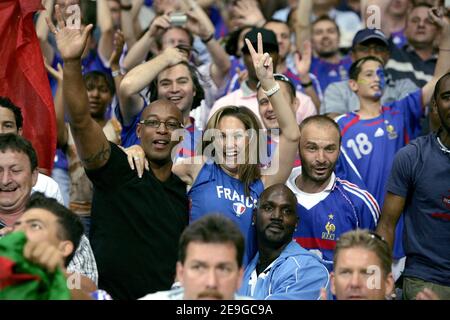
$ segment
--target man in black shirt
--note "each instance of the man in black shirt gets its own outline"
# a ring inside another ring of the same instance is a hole
[[[89,104],[81,73],[81,56],[86,45],[88,34],[93,25],[87,26],[83,31],[65,26],[60,9],[56,6],[58,30],[49,22],[50,29],[55,35],[58,48],[64,61],[64,72],[63,93],[68,112],[70,125],[79,156],[94,187],[92,210],[91,240],[99,271],[99,288],[106,290],[116,299],[136,299],[150,292],[169,289],[174,280],[179,236],[188,222],[188,204],[185,184],[177,177],[172,174],[171,151],[178,142],[170,140],[172,131],[182,127],[182,114],[172,101],[155,101],[143,111],[136,131],[151,169],[145,172],[140,179],[129,167],[126,155],[115,145],[107,141],[100,126],[89,116]]]

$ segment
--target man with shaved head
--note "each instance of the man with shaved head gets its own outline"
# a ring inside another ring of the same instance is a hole
[[[300,133],[299,154],[302,166],[294,168],[286,184],[296,194],[297,212],[300,218],[301,226],[294,234],[294,238],[301,246],[318,254],[323,260],[329,271],[333,271],[333,255],[337,240],[342,233],[358,228],[375,229],[379,216],[380,210],[376,201],[372,195],[355,184],[343,179],[343,170],[336,167],[339,160],[344,167],[344,155],[341,150],[341,137],[337,123],[322,114],[305,119],[300,126]]]
[[[281,183],[271,186],[263,191],[258,202],[258,207],[254,209],[253,220],[256,229],[258,248],[258,253],[245,269],[243,284],[238,293],[258,299],[318,300],[320,296],[320,289],[328,287],[329,277],[328,271],[317,256],[304,249],[293,240],[293,235],[299,224],[299,220],[296,210],[296,197],[290,189]]]
[[[182,114],[173,102],[158,100],[149,105],[142,113],[136,131],[149,164],[150,170],[144,172],[140,179],[129,166],[126,154],[116,145],[107,140],[100,126],[89,116],[88,99],[81,73],[81,55],[86,45],[88,34],[92,26],[87,27],[82,31],[65,27],[62,16],[56,7],[59,31],[49,22],[50,29],[55,35],[58,48],[64,61],[64,76],[63,93],[67,109],[71,129],[79,156],[89,178],[94,186],[92,209],[91,240],[99,271],[99,288],[106,290],[115,299],[136,299],[150,292],[169,289],[174,280],[178,248],[178,240],[188,221],[188,203],[186,195],[186,185],[171,172],[172,165],[171,152],[178,142],[170,140],[173,131],[182,127]]]

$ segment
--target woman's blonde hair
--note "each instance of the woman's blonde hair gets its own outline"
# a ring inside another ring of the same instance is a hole
[[[242,106],[226,106],[217,110],[209,120],[202,135],[201,149],[197,150],[197,154],[201,154],[213,141],[208,135],[208,129],[217,129],[219,124],[220,120],[226,116],[230,116],[240,120],[249,134],[249,139],[245,151],[245,163],[238,166],[238,179],[243,182],[245,186],[245,193],[247,197],[249,194],[249,188],[250,184],[261,177],[259,153],[259,134],[262,127],[259,121],[253,112],[249,108]],[[213,156],[215,155],[213,150]]]

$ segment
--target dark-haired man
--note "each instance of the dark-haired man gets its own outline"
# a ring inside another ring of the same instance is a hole
[[[69,117],[69,122],[79,156],[89,178],[93,182],[94,188],[92,215],[91,238],[99,269],[99,288],[104,289],[116,299],[136,299],[149,292],[169,289],[174,280],[178,245],[174,239],[178,239],[188,221],[188,203],[186,195],[186,185],[171,172],[172,166],[171,152],[178,142],[170,139],[172,131],[183,127],[183,117],[180,110],[174,102],[166,99],[155,101],[143,109],[136,131],[150,166],[140,179],[130,168],[126,156],[118,146],[107,140],[100,126],[89,114],[87,93],[82,79],[81,68],[81,57],[87,43],[88,34],[93,25],[88,26],[84,31],[64,27],[58,30],[49,22],[50,29],[55,35],[58,47],[64,60],[64,74],[63,93]],[[57,6],[59,26],[66,24]],[[128,271],[124,282],[124,270]]]
[[[36,154],[29,141],[14,133],[0,134],[0,170],[1,174],[0,187],[0,234],[10,232],[14,225],[22,216],[25,210],[27,202],[30,198],[32,188],[36,183],[38,175]],[[97,269],[90,245],[86,237],[82,237],[81,243],[77,248],[76,252],[68,267],[69,270],[74,271],[86,276],[95,283],[97,282]]]
[[[445,73],[450,67],[450,52],[442,53],[439,57],[435,75],[431,81],[421,89],[414,92],[403,99],[384,105],[381,100],[386,84],[386,79],[382,61],[375,57],[369,56],[356,61],[350,69],[350,75],[349,86],[358,97],[360,102],[360,109],[355,112],[350,112],[335,119],[341,130],[343,148],[358,170],[368,190],[375,198],[382,208],[386,191],[386,186],[396,152],[420,134],[420,120],[423,114],[424,107],[430,102],[434,86],[441,75]],[[450,46],[450,28],[448,22],[441,17],[432,16],[441,24],[447,38],[443,41]],[[395,243],[394,258],[398,259],[404,256],[400,240]],[[401,222],[397,229],[397,234],[401,234]]]
[[[398,151],[393,163],[391,175],[388,181],[386,198],[377,232],[384,236],[391,247],[398,236],[393,233],[402,211],[404,213],[404,231],[403,238],[405,242],[406,265],[404,273],[403,292],[405,299],[419,298],[418,294],[426,288],[431,289],[442,299],[450,299],[450,257],[448,246],[450,239],[449,221],[450,217],[450,79],[450,73],[446,73],[437,83],[434,91],[433,108],[437,108],[441,122],[441,126],[437,133],[432,133],[426,136],[420,137]]]
[[[342,233],[358,228],[375,229],[379,217],[380,211],[378,204],[371,194],[357,185],[346,180],[352,177],[347,174],[343,177],[343,167],[350,164],[341,151],[341,138],[339,128],[333,120],[323,115],[317,115],[304,120],[300,126],[301,137],[299,144],[299,153],[302,166],[294,168],[286,184],[293,191],[297,198],[297,212],[302,225],[294,233],[294,238],[302,247],[318,254],[323,260],[329,271],[333,271],[333,255],[337,240]],[[339,170],[335,170],[338,163]]]
[[[219,108],[230,105],[244,106],[253,111],[260,121],[262,121],[258,108],[257,89],[258,79],[255,72],[250,53],[246,45],[242,47],[243,60],[248,72],[248,77],[240,86],[240,88],[230,93],[216,101],[209,113],[209,119]],[[261,33],[263,41],[263,47],[270,55],[274,62],[274,66],[278,66],[279,52],[279,48],[276,34],[272,31],[265,28],[258,28],[254,27],[245,34],[245,38],[249,39],[253,46],[257,47],[257,34]],[[299,99],[299,106],[297,109],[296,117],[302,119],[308,115],[315,114],[316,112],[314,104],[309,96],[297,91],[296,95]]]
[[[390,55],[388,38],[378,29],[366,29],[358,31],[353,40],[351,57],[353,62],[364,57],[371,56],[375,56],[382,60],[384,65],[388,62]],[[321,106],[321,114],[328,114],[333,117],[347,112],[351,112],[360,109],[360,103],[357,96],[348,85],[348,80],[344,80],[329,85],[324,93],[324,99]],[[385,85],[381,100],[382,103],[388,103],[402,98],[418,89],[410,79],[395,79],[389,72],[385,72]]]

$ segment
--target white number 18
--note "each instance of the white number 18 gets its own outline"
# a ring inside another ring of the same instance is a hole
[[[357,159],[361,159],[362,155],[369,155],[373,148],[372,143],[368,140],[368,136],[364,133],[360,133],[354,138],[356,139],[349,139],[347,142],[347,147],[352,149]]]

